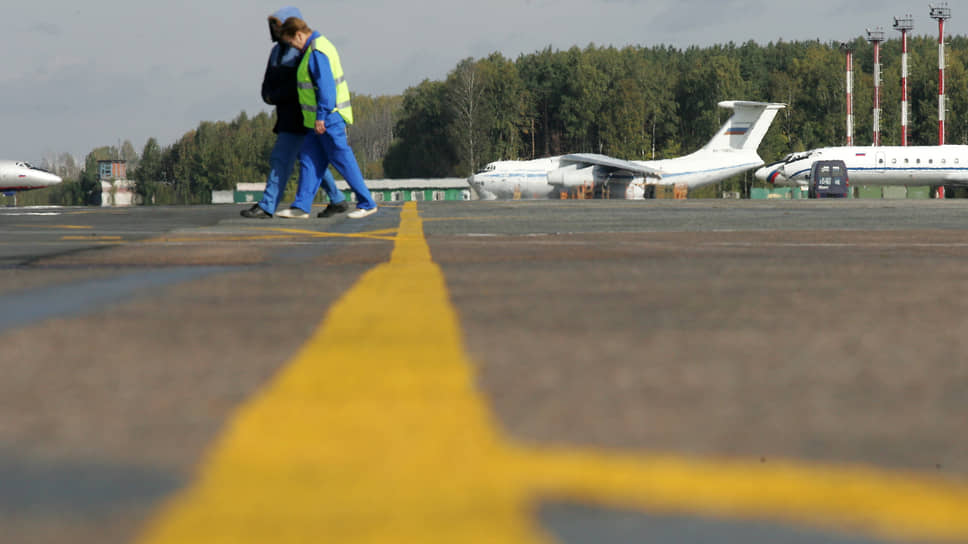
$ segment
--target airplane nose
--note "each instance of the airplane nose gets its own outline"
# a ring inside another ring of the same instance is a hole
[[[470,187],[480,200],[493,200],[497,198],[495,194],[491,193],[488,189],[485,188],[485,183],[484,178],[478,179],[478,175],[475,174],[468,177],[467,180]]]
[[[47,173],[43,175],[43,180],[46,185],[54,185],[58,184],[62,182],[62,178],[53,174]]]
[[[476,178],[476,174],[471,174],[467,179],[468,184],[472,190],[477,194],[479,198],[482,198],[481,191],[481,183],[477,182]]]
[[[769,167],[765,166],[760,168],[754,173],[755,178],[761,181],[766,181],[769,176]]]
[[[761,167],[753,175],[759,180],[771,183],[775,183],[777,179],[785,180],[786,178],[782,165],[773,164]]]

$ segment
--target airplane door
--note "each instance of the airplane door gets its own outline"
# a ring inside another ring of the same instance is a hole
[[[875,156],[875,160],[876,164],[874,168],[879,171],[883,172],[887,167],[887,162],[885,153],[878,151]]]

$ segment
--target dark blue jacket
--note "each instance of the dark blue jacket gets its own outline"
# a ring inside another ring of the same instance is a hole
[[[301,51],[286,44],[278,41],[277,37],[270,32],[272,40],[276,42],[270,53],[262,85],[262,98],[268,104],[276,106],[277,121],[273,131],[277,133],[282,132],[303,133],[307,131],[305,127],[297,93],[296,78],[297,69],[301,59]],[[272,14],[282,23],[289,17],[297,17],[302,18],[301,12],[295,7],[285,7]]]

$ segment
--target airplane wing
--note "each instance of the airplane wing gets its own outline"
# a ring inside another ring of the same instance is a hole
[[[565,155],[560,158],[562,164],[592,165],[606,168],[616,172],[627,172],[632,174],[657,178],[663,177],[661,171],[628,161],[614,158],[598,154],[589,154],[581,153]]]

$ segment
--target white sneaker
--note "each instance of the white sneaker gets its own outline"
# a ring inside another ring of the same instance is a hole
[[[276,217],[286,218],[307,219],[311,216],[306,212],[302,211],[301,209],[295,208],[290,208],[283,210],[276,213]]]
[[[366,217],[373,214],[377,212],[378,208],[376,207],[370,209],[363,209],[359,208],[347,214],[349,218],[357,219]]]

